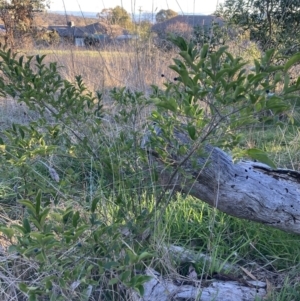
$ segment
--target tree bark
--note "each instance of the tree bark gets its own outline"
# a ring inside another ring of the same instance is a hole
[[[248,161],[241,161],[237,163],[233,163],[232,158],[219,148],[208,146],[206,148],[207,156],[201,156],[195,157],[195,153],[187,160],[176,157],[174,161],[182,163],[173,164],[173,169],[168,168],[162,163],[157,155],[154,151],[148,150],[152,157],[158,163],[158,167],[160,174],[160,182],[168,187],[191,195],[232,216],[261,223],[289,232],[296,233],[300,233],[300,173],[292,170],[284,169],[273,169],[261,163]],[[178,173],[174,176],[176,169],[184,171]],[[180,137],[180,141],[186,141],[185,137]],[[195,168],[195,159],[198,164]]]

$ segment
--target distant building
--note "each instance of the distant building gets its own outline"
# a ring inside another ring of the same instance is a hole
[[[97,22],[86,26],[75,26],[74,22],[68,22],[67,26],[57,26],[53,25],[48,27],[49,30],[56,31],[62,39],[79,47],[98,44],[103,44],[115,39],[119,40],[134,39],[136,36],[129,35],[127,31],[121,27],[117,25],[109,25],[105,23],[101,22]]]
[[[82,47],[86,45],[85,42],[86,39],[91,37],[96,38],[100,40],[104,40],[105,39],[107,35],[105,33],[105,28],[98,23],[86,26],[75,26],[73,21],[72,23],[70,20],[66,26],[59,26],[53,25],[48,27],[49,30],[52,30],[57,32],[61,39],[67,42],[74,44],[75,46]]]
[[[161,35],[165,34],[169,32],[190,33],[193,29],[194,27],[199,26],[210,26],[213,22],[218,24],[222,26],[224,23],[222,19],[217,17],[213,15],[179,15],[175,17],[174,17],[163,22],[160,22],[153,25],[151,30],[159,35]]]

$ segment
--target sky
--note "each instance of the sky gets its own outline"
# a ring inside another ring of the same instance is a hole
[[[138,13],[141,8],[141,12],[152,12],[156,13],[161,9],[171,9],[179,13],[199,13],[208,14],[212,13],[216,9],[217,3],[221,3],[225,0],[50,0],[51,2],[50,6],[50,10],[55,11],[65,11],[63,10],[72,11],[95,12],[100,12],[104,8],[112,8],[118,5],[124,8],[130,13]]]

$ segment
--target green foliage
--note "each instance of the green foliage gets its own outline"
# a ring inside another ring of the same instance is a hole
[[[178,14],[178,13],[170,9],[161,9],[158,13],[157,11],[156,18],[156,22],[163,22],[167,20],[177,16]]]
[[[103,9],[98,15],[99,18],[109,24],[114,25],[118,25],[127,29],[131,29],[133,25],[132,22],[130,15],[124,8],[120,6],[117,6],[114,8]]]
[[[274,0],[255,1],[241,0],[226,0],[224,4],[220,6],[217,13],[231,23],[242,29],[250,31],[250,39],[259,43],[264,51],[271,48],[276,48],[283,52],[286,55],[298,52],[300,50],[299,45],[299,24],[300,16],[299,11],[300,3],[298,0],[294,1]]]
[[[299,60],[299,55],[292,56],[284,66],[274,66],[271,62],[275,54],[274,50],[267,51],[250,69],[246,62],[231,55],[226,47],[220,47],[211,52],[208,44],[196,45],[179,37],[170,39],[179,49],[179,55],[170,67],[176,75],[173,81],[166,81],[164,90],[153,85],[152,95],[148,98],[141,92],[123,88],[115,88],[110,91],[110,109],[105,111],[102,102],[102,92],[91,93],[79,75],[72,82],[62,79],[56,63],[44,64],[44,56],[23,57],[4,49],[0,49],[0,92],[2,97],[12,97],[36,113],[36,118],[26,125],[14,124],[0,133],[0,165],[2,169],[1,179],[9,181],[9,188],[0,190],[5,202],[12,204],[10,224],[1,223],[0,231],[10,244],[10,251],[21,259],[29,259],[37,263],[30,278],[23,278],[19,289],[32,300],[47,297],[51,300],[87,300],[101,282],[103,290],[102,300],[126,299],[126,288],[131,288],[143,295],[143,284],[150,277],[136,272],[144,269],[144,265],[155,255],[147,249],[147,240],[152,230],[153,214],[172,197],[164,192],[156,197],[161,188],[155,188],[158,177],[154,164],[149,164],[148,151],[152,151],[168,166],[177,167],[176,172],[180,172],[180,165],[195,153],[202,154],[204,145],[209,143],[231,151],[240,156],[248,156],[273,166],[268,154],[255,148],[245,149],[239,147],[245,130],[254,125],[270,123],[276,126],[276,117],[290,113],[291,108],[298,109],[297,99],[300,86],[300,79],[291,85],[289,79],[289,71]],[[226,252],[225,248],[213,249],[212,244],[222,244],[223,232],[207,242],[207,248],[214,259],[221,257],[225,263],[234,257],[234,251]],[[247,248],[249,241],[242,237],[237,246],[238,251]],[[151,126],[145,131],[149,107],[151,107]],[[185,235],[192,234],[186,222]],[[216,268],[216,260],[209,270],[212,274]],[[169,228],[173,231],[177,224],[173,223]],[[112,294],[117,291],[119,299]],[[186,137],[181,141],[175,137]],[[212,225],[206,222],[206,229]],[[204,208],[199,214],[205,215]],[[222,226],[223,221],[216,220]]]
[[[60,37],[58,33],[55,31],[50,32],[45,30],[46,29],[38,29],[36,28],[33,33],[33,37],[35,42],[37,46],[50,46],[48,45],[56,46],[58,45],[60,41]]]
[[[12,55],[10,51],[0,50],[2,76],[0,80],[0,89],[3,96],[11,96],[24,103],[32,110],[38,113],[40,117],[25,126],[14,124],[11,129],[4,131],[2,135],[2,157],[14,167],[18,167],[20,178],[20,192],[25,199],[42,185],[45,191],[51,191],[48,182],[48,178],[42,176],[47,169],[51,176],[53,154],[57,157],[68,157],[71,163],[80,161],[81,165],[90,156],[97,157],[97,145],[93,145],[93,139],[98,133],[102,114],[101,93],[94,96],[86,88],[80,76],[76,77],[75,83],[71,83],[61,78],[56,63],[51,63],[47,67],[43,62],[44,56],[28,57],[25,61],[23,56],[17,59],[17,55]],[[62,182],[62,190],[68,190],[68,183],[78,180],[72,178],[72,172],[66,182]],[[86,154],[86,158],[78,159],[81,154]],[[57,176],[52,172],[52,178],[56,181]],[[40,182],[36,182],[36,177],[41,178]]]
[[[135,24],[135,33],[139,35],[139,36],[142,40],[149,39],[151,35],[151,33],[152,23],[150,21],[146,20],[143,20]]]
[[[7,40],[5,41],[11,46],[13,46],[17,39],[21,40],[24,33],[28,33],[32,28],[32,24],[33,18],[35,12],[44,10],[47,7],[49,7],[49,0],[14,0],[10,1],[4,0],[0,0],[0,18],[2,22],[5,26],[6,36]]]
[[[206,44],[209,44],[210,48],[211,52],[212,51],[216,50],[217,47],[224,45],[229,39],[228,32],[228,28],[225,27],[225,25],[221,26],[216,22],[211,22],[213,23],[208,26],[208,25],[199,26],[199,25],[193,28],[193,34],[192,39],[194,43],[201,47]]]
[[[199,49],[193,42],[189,43],[180,37],[171,37],[172,42],[180,48],[179,58],[174,59],[174,64],[169,67],[177,74],[173,81],[165,83],[166,89],[161,92],[156,86],[152,97],[156,104],[158,109],[152,112],[152,119],[161,129],[163,139],[158,140],[158,151],[164,158],[168,158],[172,162],[179,152],[184,160],[197,150],[201,150],[205,144],[209,143],[224,149],[235,150],[234,154],[238,156],[247,155],[270,165],[274,166],[263,151],[248,150],[246,153],[238,148],[242,135],[241,131],[259,123],[276,122],[275,116],[288,113],[294,105],[300,89],[299,79],[294,86],[290,86],[288,71],[292,65],[298,62],[297,54],[288,61],[285,66],[274,66],[271,62],[274,55],[274,50],[268,50],[260,60],[255,60],[255,67],[250,69],[245,61],[240,58],[235,58],[228,52],[226,46],[220,47],[214,52],[209,52],[209,45],[205,44]],[[190,139],[189,151],[185,144],[173,138],[175,131],[186,132]],[[165,147],[171,143],[173,148]],[[181,162],[175,162],[180,166]]]
[[[43,199],[40,190],[34,200],[22,200],[18,201],[27,209],[22,225],[14,224],[10,227],[1,226],[0,231],[11,240],[10,251],[16,253],[21,257],[31,258],[40,264],[40,272],[44,272],[47,276],[42,279],[38,286],[34,287],[28,286],[25,281],[20,284],[20,289],[27,294],[34,300],[38,296],[47,296],[55,300],[59,295],[72,293],[74,298],[90,287],[90,291],[96,287],[100,279],[107,282],[107,288],[121,283],[136,290],[142,294],[143,290],[142,284],[150,278],[147,276],[134,274],[133,267],[139,267],[142,262],[154,256],[148,252],[134,253],[121,238],[120,225],[116,223],[109,225],[93,210],[96,208],[88,208],[80,212],[70,206],[63,209],[49,206],[49,200]],[[76,284],[72,292],[68,289]],[[59,284],[59,290],[53,288]],[[105,275],[111,273],[111,277]],[[69,300],[69,297],[61,300]],[[80,286],[80,290],[75,289]]]
[[[209,253],[214,261],[208,261],[206,257],[200,262],[195,263],[198,274],[202,274],[204,269],[212,276],[215,272],[220,273],[226,263],[233,264],[239,264],[241,261],[244,267],[245,262],[259,262],[264,265],[272,265],[272,271],[285,271],[298,264],[300,245],[299,240],[297,235],[290,234],[252,222],[231,217],[210,207],[206,204],[202,203],[190,196],[185,197],[178,194],[166,211],[163,222],[159,231],[164,232],[164,235],[169,238],[170,243],[182,246],[188,249],[193,249],[198,253]]]
[[[253,148],[251,149],[247,149],[244,154],[246,156],[250,157],[251,159],[259,161],[268,165],[273,168],[276,168],[276,166],[268,157],[267,153],[264,152],[264,151],[257,149]]]
[[[23,258],[30,258],[39,264],[39,273],[45,274],[34,288],[26,278],[19,288],[33,300],[37,300],[38,296],[48,297],[52,300],[70,300],[70,296],[77,298],[87,298],[94,291],[100,280],[104,282],[108,291],[119,290],[120,296],[125,294],[124,287],[131,288],[143,293],[143,282],[149,278],[134,272],[137,267],[142,268],[143,261],[152,256],[135,243],[134,239],[140,240],[144,230],[147,213],[145,201],[151,197],[143,197],[144,192],[143,187],[136,184],[143,181],[143,170],[139,162],[142,158],[138,145],[139,141],[138,116],[148,103],[142,93],[121,89],[114,89],[111,94],[118,108],[116,115],[110,115],[121,124],[132,126],[132,130],[124,128],[114,138],[111,134],[110,123],[103,123],[102,93],[96,91],[96,95],[87,90],[80,76],[76,76],[74,83],[62,79],[56,63],[44,64],[44,56],[26,57],[11,54],[10,50],[0,49],[1,63],[0,89],[2,97],[12,97],[36,113],[36,118],[27,125],[15,124],[0,133],[0,165],[5,171],[5,177],[12,178],[13,194],[10,202],[22,208],[22,215],[10,225],[2,224],[1,231],[10,242],[10,251]],[[134,143],[136,152],[130,151]],[[107,301],[112,299],[106,295]]]

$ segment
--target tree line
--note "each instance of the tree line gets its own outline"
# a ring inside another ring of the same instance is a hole
[[[226,0],[223,5],[220,5],[216,12],[218,16],[222,17],[228,22],[229,26],[234,26],[240,30],[246,31],[249,35],[250,40],[257,42],[261,49],[264,51],[271,48],[276,48],[281,51],[283,55],[289,55],[300,51],[300,0]]]
[[[223,18],[230,27],[247,32],[250,39],[258,43],[259,47],[264,51],[271,48],[278,48],[284,56],[300,51],[300,0],[226,0],[223,4],[219,5],[215,13],[219,17]],[[36,14],[50,8],[50,0],[0,0],[0,19],[5,27],[5,43],[14,48],[15,42],[34,30],[33,21]],[[96,15],[101,21],[114,25],[118,25],[132,32],[135,30],[139,32],[144,31],[149,31],[153,20],[145,20],[141,18],[134,20],[129,12],[119,5],[113,8],[105,8]],[[163,22],[178,15],[174,10],[168,9],[162,9],[155,14],[155,22]]]

